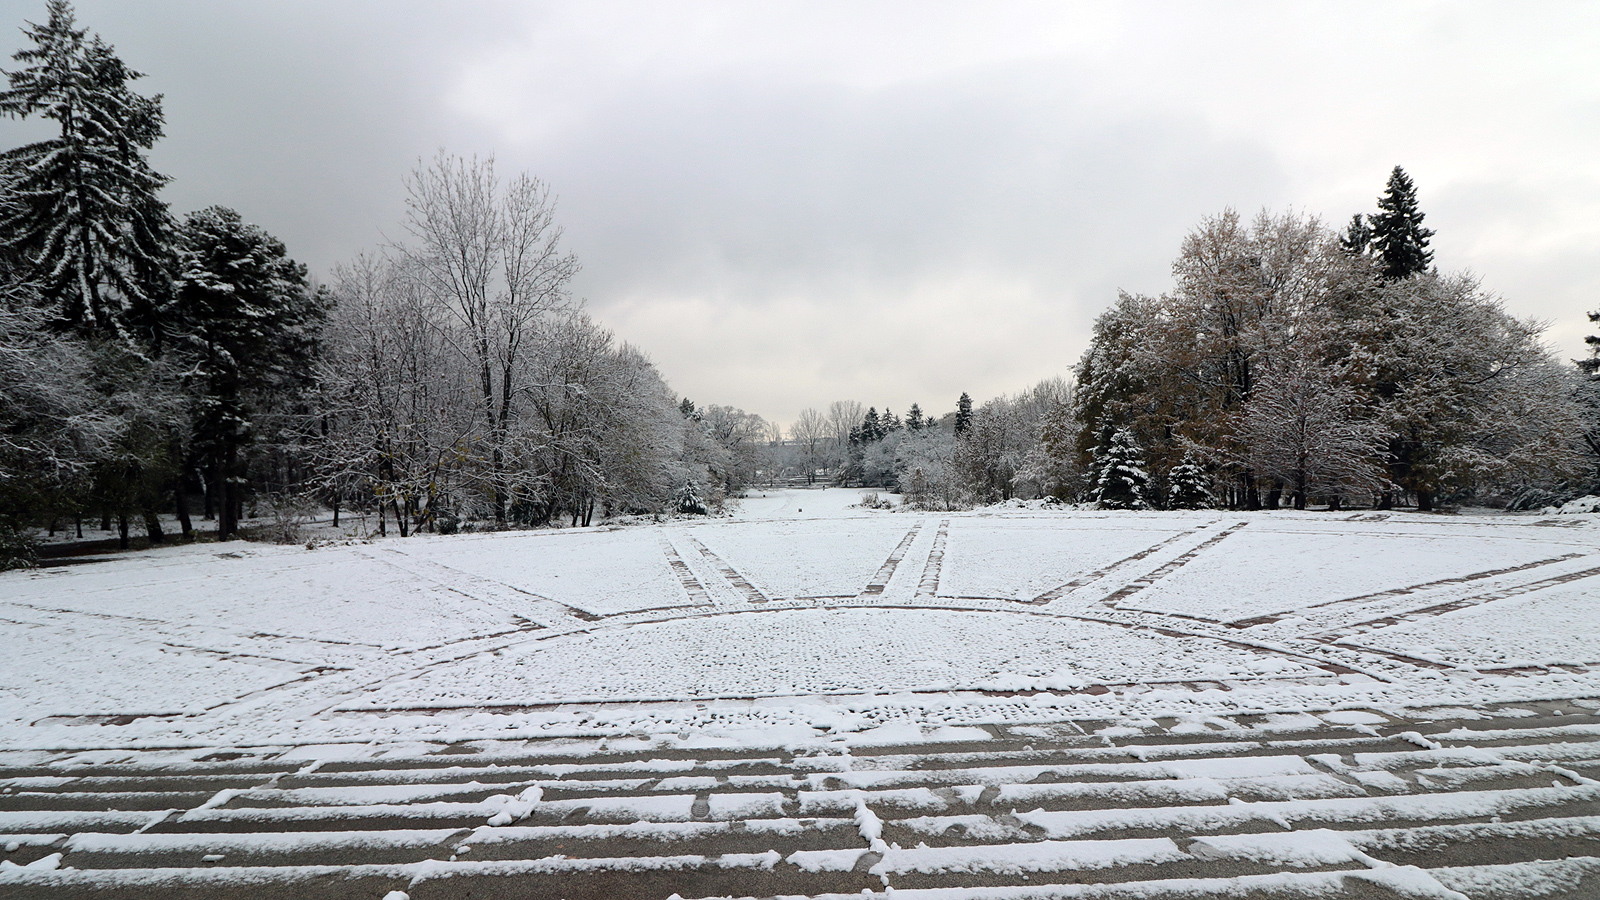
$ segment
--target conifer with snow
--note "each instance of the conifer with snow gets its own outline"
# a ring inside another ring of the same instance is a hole
[[[1098,506],[1103,509],[1148,509],[1149,476],[1144,469],[1143,452],[1128,431],[1119,429],[1111,437],[1106,447],[1097,454],[1094,496]]]
[[[1182,462],[1170,469],[1167,476],[1168,486],[1166,505],[1168,509],[1198,509],[1211,507],[1213,500],[1208,486],[1206,473],[1197,454],[1193,450],[1186,452]]]
[[[1379,212],[1369,217],[1371,246],[1381,261],[1383,278],[1394,280],[1427,271],[1432,261],[1432,252],[1428,249],[1429,239],[1435,232],[1422,226],[1425,215],[1420,211],[1414,183],[1399,165],[1392,170],[1383,196],[1378,199]]]
[[[47,23],[23,30],[34,45],[13,55],[25,67],[6,73],[10,90],[0,91],[0,113],[16,118],[41,117],[60,123],[59,136],[0,153],[0,252],[27,267],[59,319],[84,331],[124,335],[149,326],[153,309],[171,289],[170,214],[156,193],[168,180],[151,169],[144,155],[162,135],[161,96],[143,97],[128,86],[143,75],[128,68],[100,38],[76,26],[73,10],[65,0],[50,0]]]

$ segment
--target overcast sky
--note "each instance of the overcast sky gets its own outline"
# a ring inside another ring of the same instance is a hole
[[[727,403],[788,423],[801,408],[840,399],[945,412],[963,389],[981,400],[1070,370],[1115,291],[1163,292],[1182,234],[1222,208],[1308,211],[1338,226],[1373,204],[1396,163],[1415,178],[1441,269],[1474,271],[1517,314],[1550,320],[1549,342],[1565,358],[1582,355],[1586,311],[1600,306],[1600,4],[1336,3],[690,3],[119,2],[79,0],[78,17],[148,76],[139,87],[164,94],[169,134],[152,155],[176,213],[224,203],[278,236],[316,275],[399,232],[404,174],[435,151],[495,155],[503,173],[527,170],[553,186],[568,244],[585,265],[575,287],[598,319],[651,354],[675,389],[701,403]],[[44,0],[2,0],[0,24],[44,19]],[[35,134],[28,126],[0,120],[0,144],[12,147]]]

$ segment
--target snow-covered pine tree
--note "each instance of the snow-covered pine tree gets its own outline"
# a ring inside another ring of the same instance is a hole
[[[1382,262],[1382,274],[1385,279],[1395,280],[1426,271],[1432,261],[1432,252],[1428,249],[1429,239],[1435,232],[1422,226],[1424,215],[1419,209],[1415,186],[1411,179],[1398,164],[1389,177],[1384,195],[1378,199],[1379,212],[1370,217],[1370,236],[1371,246]]]
[[[225,540],[234,530],[244,463],[240,452],[252,437],[252,419],[266,404],[297,390],[309,379],[319,330],[327,314],[319,296],[309,290],[305,267],[286,256],[285,245],[258,227],[246,223],[232,210],[215,206],[189,215],[181,230],[179,286],[172,304],[162,314],[172,329],[174,350],[192,374],[191,390],[198,399],[193,441],[222,497],[218,536]]]
[[[875,407],[870,407],[864,417],[860,429],[860,443],[865,444],[873,443],[883,438],[883,430]]]
[[[34,45],[12,56],[25,67],[6,73],[10,90],[0,91],[0,113],[17,118],[38,116],[60,122],[60,136],[0,153],[0,251],[33,271],[44,298],[62,321],[84,331],[131,336],[131,332],[153,328],[152,312],[171,290],[170,214],[156,194],[168,179],[152,171],[144,155],[162,135],[161,97],[135,94],[128,85],[143,75],[128,68],[102,40],[77,27],[72,7],[63,0],[49,0],[47,23],[23,30]]]
[[[1149,478],[1143,467],[1143,452],[1126,430],[1116,430],[1108,444],[1098,456],[1096,471],[1095,499],[1101,509],[1148,509],[1147,495]]]
[[[1211,507],[1213,502],[1204,468],[1198,455],[1190,449],[1180,463],[1169,470],[1167,477],[1168,484],[1167,509],[1198,509]]]
[[[969,430],[972,420],[972,401],[968,393],[963,392],[958,400],[956,415],[953,430],[957,437],[964,435]]]
[[[1353,214],[1351,221],[1340,238],[1340,247],[1347,253],[1354,255],[1365,254],[1370,248],[1373,236],[1373,231],[1361,213]]]
[[[905,418],[905,426],[908,431],[914,432],[922,430],[925,424],[925,417],[918,404],[912,403]]]

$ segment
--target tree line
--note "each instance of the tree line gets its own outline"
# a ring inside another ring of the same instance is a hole
[[[1357,215],[1341,233],[1300,214],[1241,216],[1231,210],[1206,219],[1185,238],[1172,268],[1176,288],[1158,296],[1123,293],[1096,321],[1091,342],[1067,381],[1047,381],[1020,395],[992,400],[973,411],[965,395],[949,431],[920,435],[876,434],[841,472],[843,478],[900,489],[911,503],[946,507],[1045,496],[1122,508],[1369,506],[1433,509],[1443,501],[1534,508],[1600,489],[1600,336],[1588,339],[1596,354],[1576,365],[1558,360],[1542,342],[1543,323],[1515,318],[1474,277],[1437,271],[1414,182],[1396,166],[1372,215]]]
[[[1375,210],[1337,231],[1306,215],[1210,216],[1185,238],[1172,268],[1176,287],[1160,296],[1124,294],[1096,320],[1091,343],[1069,375],[979,404],[963,393],[951,412],[895,411],[845,400],[802,412],[787,430],[743,410],[676,397],[647,357],[593,320],[569,289],[580,264],[564,247],[549,186],[525,174],[502,179],[492,161],[440,155],[405,178],[406,209],[397,240],[359,255],[318,286],[275,237],[223,206],[174,217],[146,154],[163,135],[162,99],[132,89],[141,76],[77,22],[66,0],[52,0],[0,92],[0,113],[55,123],[54,136],[0,153],[0,562],[27,561],[36,529],[76,528],[96,519],[126,547],[137,528],[154,544],[167,539],[165,520],[193,538],[196,516],[215,521],[219,538],[236,535],[249,509],[358,511],[383,532],[589,523],[616,514],[706,513],[757,484],[841,483],[900,492],[911,506],[946,509],[1038,497],[1130,508],[1435,505],[1469,501],[1535,507],[1596,489],[1600,442],[1600,336],[1578,366],[1558,361],[1541,342],[1542,324],[1515,318],[1473,278],[1437,271],[1412,180],[1397,166]]]
[[[279,240],[230,209],[214,206],[177,219],[158,194],[170,179],[152,170],[146,154],[163,135],[162,98],[134,91],[139,78],[100,37],[79,26],[66,0],[50,0],[44,24],[29,24],[0,106],[8,117],[53,121],[55,136],[0,153],[0,562],[27,562],[34,528],[76,528],[96,519],[126,547],[136,527],[154,544],[167,540],[163,518],[193,538],[195,515],[215,521],[219,539],[235,535],[250,506],[320,506],[376,514],[379,531],[452,530],[476,519],[488,526],[591,522],[595,515],[713,508],[757,475],[756,445],[770,430],[761,418],[733,408],[679,402],[646,356],[593,321],[568,292],[578,261],[563,249],[548,186],[526,175],[503,180],[489,161],[441,155],[408,177],[404,240],[359,256],[319,287]]]

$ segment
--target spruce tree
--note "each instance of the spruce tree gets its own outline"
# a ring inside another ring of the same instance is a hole
[[[246,223],[231,209],[214,207],[189,215],[180,234],[178,290],[164,317],[173,327],[173,352],[191,373],[190,391],[197,399],[193,443],[221,501],[218,534],[224,540],[234,532],[245,467],[243,452],[255,435],[255,417],[268,406],[307,387],[321,323],[327,314],[321,297],[309,290],[306,267],[287,257],[284,245],[260,228]]]
[[[925,425],[925,420],[924,415],[918,404],[912,403],[905,418],[905,426],[908,431],[916,432],[922,430]]]
[[[1206,473],[1197,454],[1193,450],[1186,452],[1181,463],[1169,470],[1168,480],[1167,509],[1197,509],[1210,507],[1213,502],[1207,483]]]
[[[1432,252],[1428,249],[1429,239],[1435,232],[1421,226],[1425,215],[1419,210],[1415,186],[1411,179],[1400,166],[1396,166],[1389,177],[1384,195],[1378,199],[1379,212],[1371,217],[1371,246],[1382,262],[1382,274],[1385,279],[1396,280],[1426,271],[1432,262]]]
[[[1600,335],[1587,335],[1585,339],[1586,344],[1590,349],[1590,358],[1576,362],[1581,370],[1591,376],[1600,375]],[[1588,320],[1592,323],[1600,323],[1600,311],[1587,313]]]
[[[171,289],[170,215],[156,194],[168,179],[152,171],[144,155],[162,135],[161,98],[136,95],[128,85],[143,75],[128,68],[101,39],[76,26],[73,10],[65,0],[50,0],[48,22],[23,30],[34,46],[12,56],[25,67],[6,73],[10,90],[0,91],[0,112],[17,119],[38,116],[60,123],[60,136],[0,153],[0,253],[32,271],[44,298],[61,321],[85,332],[130,336],[133,331],[151,329],[154,309]]]
[[[1353,214],[1351,221],[1340,239],[1341,249],[1352,255],[1358,255],[1365,254],[1370,249],[1373,236],[1373,231],[1361,213]]]
[[[1101,509],[1144,509],[1148,507],[1147,497],[1149,478],[1143,467],[1143,453],[1127,430],[1117,430],[1112,436],[1109,443],[1099,455],[1095,483],[1095,500]]]
[[[883,438],[883,430],[875,407],[870,407],[864,418],[860,428],[861,444],[873,443]]]
[[[963,392],[958,400],[956,416],[954,422],[954,432],[957,437],[963,436],[970,429],[972,420],[972,400],[967,393]]]

